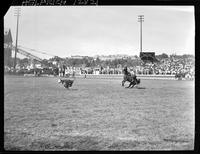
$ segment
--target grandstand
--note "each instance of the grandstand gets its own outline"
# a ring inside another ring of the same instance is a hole
[[[155,56],[155,52],[140,52],[140,57],[142,61],[146,63],[147,62],[152,62],[150,63],[158,62],[158,61]]]

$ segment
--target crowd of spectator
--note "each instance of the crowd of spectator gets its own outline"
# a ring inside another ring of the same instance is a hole
[[[182,74],[183,78],[184,77],[187,75],[194,77],[195,73],[194,66],[194,58],[182,58],[168,57],[170,58],[161,59],[160,62],[156,63],[143,63],[139,66],[136,66],[135,69],[136,74],[154,74],[169,75],[173,75]]]
[[[170,57],[158,59],[160,61],[158,62],[144,62],[140,60],[138,60],[137,65],[132,66],[128,66],[128,71],[136,73],[134,74],[153,75],[180,75],[180,73],[182,77],[187,77],[194,78],[195,73],[194,66],[195,65],[194,61],[194,57],[180,57],[170,56]],[[38,75],[45,74],[53,75],[66,76],[70,74],[120,74],[124,73],[122,71],[124,66],[123,65],[119,65],[116,67],[108,67],[110,66],[104,67],[100,66],[94,67],[75,67],[62,65],[58,65],[60,66],[57,66],[39,69],[38,68],[34,69],[20,69],[16,71],[16,73],[21,74],[30,73],[28,74],[34,73]],[[15,70],[12,68],[5,67],[5,72],[9,73],[13,74],[11,73]]]

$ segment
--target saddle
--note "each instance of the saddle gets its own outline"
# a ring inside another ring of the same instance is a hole
[[[133,78],[133,80],[136,80],[136,75],[135,74],[131,74],[129,71],[127,75]]]

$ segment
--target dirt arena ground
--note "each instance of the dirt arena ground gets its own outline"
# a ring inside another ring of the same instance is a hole
[[[4,76],[4,150],[46,150],[50,151],[57,150],[193,150],[194,146],[194,81],[156,80],[141,80],[140,89],[135,88],[131,89],[127,89],[121,86],[122,79],[90,79],[76,78],[74,84],[69,91],[56,81],[59,79],[55,77],[30,77]]]

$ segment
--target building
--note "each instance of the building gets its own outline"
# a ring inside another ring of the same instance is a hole
[[[155,52],[140,52],[140,57],[142,61],[146,63],[147,62],[151,62],[151,63],[155,62],[159,62],[158,61],[155,56]]]
[[[11,67],[12,65],[11,57],[12,55],[12,41],[13,43],[12,39],[11,30],[9,29],[4,29],[4,66],[6,66]]]
[[[85,56],[75,55],[70,57],[73,59],[84,59],[82,58],[87,57]]]
[[[100,74],[101,68],[99,67],[97,67],[93,69],[93,74],[98,75]]]
[[[98,58],[101,60],[105,61],[108,60],[113,61],[111,60],[120,59],[126,59],[130,56],[127,55],[119,54],[115,55],[97,55],[94,57],[96,61],[97,57]]]

